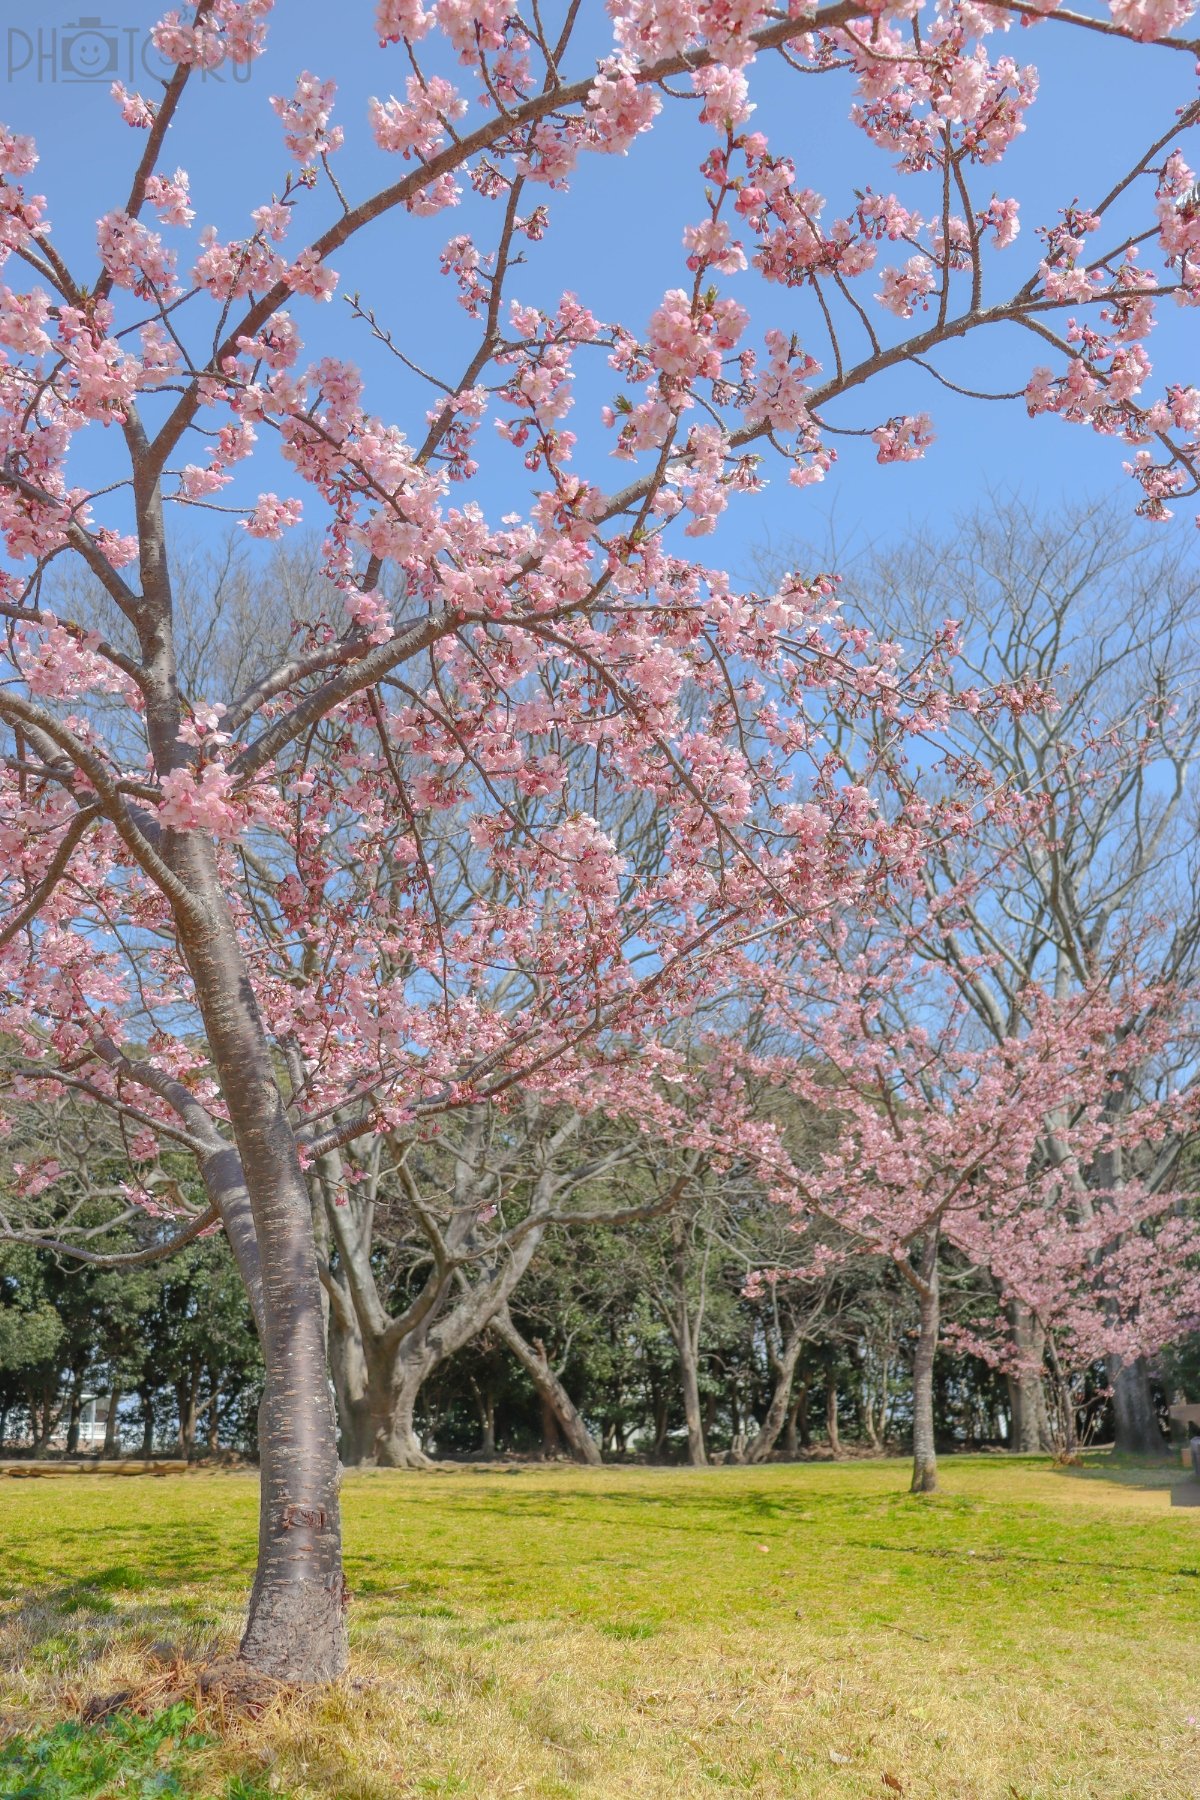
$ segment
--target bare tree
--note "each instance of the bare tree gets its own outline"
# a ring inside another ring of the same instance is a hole
[[[617,1226],[649,1218],[674,1206],[687,1178],[683,1173],[654,1191],[646,1144],[636,1130],[598,1121],[593,1127],[574,1109],[553,1109],[528,1094],[511,1111],[477,1106],[447,1126],[434,1145],[375,1136],[323,1155],[314,1171],[329,1237],[321,1275],[330,1302],[331,1360],[341,1416],[343,1457],[394,1467],[422,1467],[429,1461],[416,1432],[415,1409],[422,1386],[437,1367],[493,1326],[513,1350],[519,1333],[504,1320],[509,1303],[550,1228],[595,1223]],[[636,1164],[641,1182],[625,1204],[619,1204],[623,1166]],[[560,1401],[547,1363],[538,1386]]]

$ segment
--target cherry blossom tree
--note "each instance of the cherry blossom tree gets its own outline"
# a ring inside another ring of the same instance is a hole
[[[1155,984],[1176,1015],[1176,1036],[1166,1055],[1155,1011],[1130,1012],[1126,1027],[1144,1040],[1146,1055],[1109,1097],[1109,1107],[1126,1115],[1168,1081],[1185,1085],[1194,1080],[1194,1038],[1179,1018],[1180,1001],[1196,992],[1200,938],[1195,859],[1196,816],[1188,778],[1200,741],[1200,711],[1196,706],[1195,632],[1200,586],[1196,558],[1177,544],[1157,545],[1114,521],[1110,502],[1041,517],[1017,501],[961,523],[953,541],[915,545],[847,581],[859,609],[868,607],[900,636],[917,636],[950,611],[961,621],[964,647],[951,681],[1038,677],[1054,684],[1054,705],[983,725],[961,715],[965,751],[1036,803],[1040,816],[1015,846],[994,833],[990,853],[975,842],[966,858],[939,847],[916,890],[888,895],[935,965],[946,970],[987,1036],[1002,1042],[1033,984],[1062,1001],[1098,982],[1118,992],[1130,976]],[[1048,1430],[1041,1384],[1046,1324],[1015,1300],[1012,1327],[1021,1349],[1011,1382],[1021,1446],[1044,1449]],[[1109,1359],[1118,1446],[1143,1454],[1163,1448],[1143,1357]],[[1155,1181],[1175,1182],[1194,1120],[1184,1112],[1179,1133],[1155,1160]],[[1126,1173],[1120,1166],[1093,1170],[1105,1187]]]
[[[1035,985],[1020,994],[1010,1030],[988,1042],[951,982],[933,977],[912,941],[881,935],[864,947],[834,946],[818,978],[809,963],[790,984],[776,969],[765,1004],[782,1032],[781,1050],[767,1057],[728,1046],[724,1140],[746,1156],[779,1202],[802,1217],[826,1219],[840,1235],[792,1273],[808,1281],[854,1254],[888,1258],[912,1290],[920,1313],[913,1372],[914,1492],[931,1492],[938,1485],[933,1425],[933,1368],[942,1329],[941,1256],[951,1248],[1054,1332],[1066,1363],[1157,1350],[1200,1317],[1200,1228],[1166,1177],[1179,1167],[1175,1145],[1196,1131],[1195,1096],[1177,1091],[1143,1097],[1139,1106],[1113,1106],[1157,1048],[1168,1055],[1186,1027],[1164,994],[1129,983],[1115,995],[1104,982],[1058,1002]],[[814,1166],[801,1162],[775,1121],[751,1122],[740,1100],[748,1077],[765,1078],[838,1117],[838,1141]],[[1008,1332],[958,1333],[958,1343],[1001,1365],[1013,1356]]]
[[[7,1094],[76,1093],[115,1116],[128,1140],[131,1200],[154,1207],[160,1148],[188,1152],[245,1281],[265,1355],[259,1562],[241,1654],[251,1666],[288,1679],[325,1680],[346,1666],[336,1451],[307,1165],[369,1129],[389,1133],[445,1109],[586,1078],[591,1043],[617,1042],[654,1064],[659,1031],[723,981],[733,950],[786,927],[792,948],[910,862],[921,837],[970,820],[972,804],[873,806],[888,758],[848,769],[820,728],[821,709],[879,708],[895,734],[936,731],[949,715],[937,691],[948,643],[914,674],[837,619],[826,580],[793,578],[768,595],[742,592],[684,542],[709,533],[733,495],[758,490],[771,451],[801,489],[829,473],[845,408],[874,376],[923,384],[942,347],[1003,327],[1038,340],[1024,400],[1123,441],[1148,514],[1196,488],[1197,390],[1169,381],[1152,395],[1145,343],[1159,298],[1188,305],[1198,293],[1200,215],[1177,141],[1198,115],[1165,87],[1160,135],[1123,153],[1085,206],[1070,197],[1022,262],[1018,201],[990,185],[1034,98],[1036,75],[998,46],[1011,25],[1106,35],[1183,72],[1195,60],[1186,0],[1119,0],[1097,15],[1037,3],[766,6],[746,0],[613,0],[609,43],[585,43],[580,5],[525,10],[496,0],[382,0],[379,89],[364,128],[399,173],[354,199],[341,175],[360,116],[322,75],[279,70],[280,165],[264,169],[241,237],[194,218],[188,172],[171,166],[170,129],[196,105],[221,129],[219,90],[198,77],[263,55],[271,0],[202,0],[161,20],[153,38],[172,71],[159,92],[114,91],[113,130],[129,132],[131,174],[97,224],[95,258],[67,252],[34,185],[37,145],[13,128],[0,130],[0,237],[13,284],[0,290],[4,675],[0,693]],[[675,287],[616,321],[569,292],[534,304],[519,289],[580,157],[630,152],[667,109],[696,111],[708,137]],[[225,509],[261,541],[317,515],[329,601],[269,667],[225,695],[184,686],[175,631],[181,516]],[[358,296],[348,310],[373,352],[427,387],[403,422],[346,355],[305,352],[338,288],[338,255],[462,203],[479,228],[449,230],[440,265],[476,336],[458,368]],[[804,184],[805,138],[773,144],[752,125],[751,83],[774,64],[788,77],[843,80],[856,124],[899,167],[905,188],[823,200]],[[577,469],[572,387],[591,362],[617,392],[606,417],[627,481]],[[658,862],[632,871],[601,823],[600,792],[651,794],[662,812]],[[866,426],[882,463],[922,456],[934,427],[915,402]],[[60,609],[59,572],[77,563],[104,598],[81,619]],[[517,475],[517,508],[493,518],[489,500]],[[370,881],[346,880],[347,845]]]

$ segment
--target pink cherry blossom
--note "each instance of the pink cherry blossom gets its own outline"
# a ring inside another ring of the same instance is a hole
[[[937,287],[937,273],[933,261],[925,256],[917,255],[909,258],[903,268],[890,268],[884,271],[882,288],[877,297],[884,306],[901,318],[911,318],[917,305],[925,302],[927,296]]]
[[[467,103],[450,82],[434,75],[424,83],[410,75],[406,87],[407,101],[402,103],[392,96],[386,103],[373,99],[369,103],[369,118],[376,143],[383,150],[427,161],[443,141],[446,124],[461,118],[467,109]]]
[[[871,433],[877,448],[877,461],[881,463],[918,460],[933,440],[932,422],[928,414],[922,414],[891,419]]]
[[[182,831],[198,830],[209,833],[219,839],[232,839],[240,833],[243,823],[240,809],[230,801],[234,778],[219,763],[207,762],[197,777],[190,768],[177,769],[163,776],[160,783],[163,798],[158,809],[159,820],[167,828]]]
[[[128,289],[143,299],[157,295],[170,300],[177,292],[174,254],[166,248],[160,236],[120,209],[103,216],[97,226],[97,241],[104,266],[116,285]]]
[[[285,141],[292,156],[301,163],[310,162],[320,155],[337,150],[345,140],[341,126],[329,128],[329,120],[336,92],[336,84],[329,80],[321,80],[306,71],[299,76],[294,93],[290,98],[272,96],[271,105],[285,125]]]
[[[297,499],[281,500],[275,493],[265,493],[259,497],[252,515],[243,521],[244,529],[253,537],[267,539],[280,537],[285,529],[298,523],[302,516],[302,502]]]
[[[155,174],[148,177],[145,189],[146,199],[156,210],[162,223],[181,226],[189,225],[196,215],[190,204],[189,179],[185,170],[177,168],[172,176]]]
[[[154,122],[155,114],[154,105],[139,93],[128,91],[120,81],[116,81],[112,84],[110,92],[120,109],[125,123],[137,129],[149,129]]]
[[[692,75],[692,86],[705,99],[699,116],[703,122],[718,126],[723,131],[734,131],[747,120],[754,109],[748,98],[749,86],[742,70],[715,64]]]

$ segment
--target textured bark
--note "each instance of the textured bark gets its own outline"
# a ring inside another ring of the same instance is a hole
[[[104,1457],[109,1458],[119,1455],[120,1449],[118,1430],[118,1418],[120,1402],[122,1397],[120,1388],[114,1388],[109,1397],[108,1411],[106,1419],[103,1453]]]
[[[41,1409],[40,1420],[36,1403],[31,1402],[30,1409],[32,1432],[32,1451],[35,1456],[40,1455],[47,1447],[53,1426],[48,1405]]]
[[[341,1548],[336,1429],[328,1385],[320,1282],[308,1192],[263,1027],[220,886],[210,844],[191,841],[179,861],[204,901],[207,930],[189,920],[183,944],[232,1125],[251,1212],[258,1261],[246,1285],[258,1282],[265,1383],[259,1421],[261,1478],[259,1556],[241,1655],[255,1669],[282,1680],[313,1683],[337,1677],[348,1664]]]
[[[811,1449],[812,1441],[808,1407],[810,1382],[807,1377],[795,1385],[783,1433],[783,1452],[786,1458],[797,1459],[802,1452]]]
[[[711,1388],[704,1394],[703,1405],[703,1431],[706,1444],[710,1442],[716,1425],[718,1405],[718,1394]]]
[[[798,1429],[798,1420],[806,1395],[802,1389],[794,1393],[788,1408],[782,1435],[782,1446],[784,1458],[795,1461],[800,1451],[800,1443]]]
[[[344,1467],[357,1466],[369,1461],[374,1454],[374,1432],[371,1414],[366,1363],[361,1334],[352,1307],[343,1300],[344,1310],[334,1303],[329,1312],[328,1354],[330,1373],[334,1388],[339,1431],[339,1456]]]
[[[690,1301],[688,1271],[689,1239],[685,1222],[677,1216],[672,1221],[672,1252],[673,1292],[660,1303],[676,1348],[687,1437],[688,1461],[691,1466],[706,1466],[708,1460],[705,1442],[704,1415],[699,1386],[699,1354],[706,1302],[707,1248],[701,1264],[699,1296],[694,1307]]]
[[[1048,1406],[1055,1446],[1055,1454],[1067,1459],[1074,1458],[1078,1445],[1077,1411],[1071,1380],[1063,1369],[1055,1347],[1053,1336],[1048,1333],[1046,1345],[1049,1370],[1048,1393]]]
[[[68,1455],[74,1455],[78,1452],[82,1413],[83,1375],[79,1373],[73,1380],[70,1392],[66,1450]]]
[[[214,845],[205,832],[168,830],[146,821],[165,872],[163,879],[234,1141],[229,1145],[206,1114],[196,1128],[209,1147],[199,1161],[206,1188],[219,1213],[249,1298],[262,1346],[266,1380],[259,1414],[260,1510],[258,1562],[240,1654],[257,1671],[288,1682],[319,1682],[342,1674],[347,1664],[335,1422],[327,1382],[321,1291],[309,1196],[272,1054],[220,875]],[[140,422],[130,419],[142,591],[136,617],[142,665],[146,731],[156,771],[163,776],[185,761],[173,633],[173,603],[157,463],[145,454]],[[184,1090],[171,1101],[186,1118],[195,1100]]]
[[[149,1459],[153,1453],[155,1425],[155,1413],[152,1394],[144,1389],[139,1391],[142,1402],[142,1447],[141,1452],[144,1459]]]
[[[804,1340],[797,1334],[794,1339],[788,1341],[779,1352],[772,1352],[771,1359],[774,1382],[771,1398],[762,1425],[746,1447],[745,1460],[750,1463],[764,1462],[773,1452],[787,1421],[791,1419],[794,1433],[794,1413],[792,1409],[792,1393],[796,1367]]]
[[[564,1442],[552,1407],[544,1395],[538,1394],[538,1401],[542,1460],[557,1460],[563,1455],[565,1448]]]
[[[1127,1362],[1117,1356],[1107,1358],[1108,1379],[1113,1391],[1112,1402],[1115,1429],[1114,1444],[1117,1451],[1130,1454],[1159,1456],[1166,1453],[1167,1447],[1153,1403],[1146,1360],[1140,1357]]]
[[[693,1466],[706,1466],[707,1459],[703,1425],[703,1411],[699,1389],[698,1362],[695,1343],[685,1321],[677,1340],[680,1368],[680,1378],[687,1434],[689,1464]]]
[[[827,1364],[825,1410],[827,1439],[833,1456],[837,1459],[841,1454],[838,1411],[838,1390],[834,1363],[831,1358]]]
[[[178,1420],[177,1435],[177,1445],[179,1456],[186,1460],[191,1458],[195,1441],[197,1378],[194,1371],[190,1378],[176,1384]]]
[[[515,1327],[508,1310],[505,1306],[492,1318],[492,1328],[529,1374],[541,1401],[548,1409],[573,1458],[581,1463],[598,1467],[602,1461],[601,1452],[561,1381],[553,1369],[541,1342],[531,1344]]]
[[[435,1362],[418,1352],[394,1357],[388,1374],[372,1368],[370,1384],[374,1457],[378,1467],[399,1469],[421,1469],[430,1467],[430,1459],[423,1449],[415,1427],[415,1405],[421,1387]]]
[[[477,1382],[472,1382],[480,1423],[480,1439],[476,1453],[480,1459],[491,1460],[495,1458],[496,1446],[495,1396],[490,1383],[481,1388]]]
[[[1010,1450],[1022,1454],[1037,1454],[1053,1452],[1055,1444],[1047,1406],[1042,1364],[1045,1351],[1045,1330],[1030,1309],[1015,1300],[1009,1307],[1009,1320],[1014,1344],[1020,1360],[1017,1370],[1006,1377],[1010,1418]]]
[[[934,1427],[933,1384],[934,1367],[940,1326],[940,1306],[937,1233],[930,1232],[922,1249],[918,1291],[920,1326],[914,1358],[913,1381],[913,1465],[911,1493],[930,1493],[937,1489],[937,1464]]]

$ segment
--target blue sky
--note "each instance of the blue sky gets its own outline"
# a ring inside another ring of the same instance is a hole
[[[1055,419],[1028,420],[1020,403],[983,404],[959,399],[906,369],[830,414],[839,425],[870,426],[889,411],[932,411],[939,440],[922,463],[879,468],[870,445],[841,439],[839,463],[823,486],[798,492],[777,468],[765,497],[733,500],[715,542],[701,543],[701,555],[742,571],[763,539],[822,538],[832,517],[841,540],[879,542],[1015,486],[1048,502],[1113,489],[1117,506],[1131,510],[1137,494],[1121,474],[1122,446]],[[243,235],[250,210],[281,186],[289,164],[269,95],[288,91],[302,66],[340,83],[339,119],[350,140],[336,165],[352,200],[395,178],[403,165],[375,149],[365,125],[365,97],[401,88],[407,69],[401,49],[377,50],[370,0],[283,0],[271,25],[271,50],[241,81],[209,79],[193,87],[164,165],[188,167],[199,223],[214,222],[222,235]],[[1075,198],[1094,202],[1195,90],[1191,59],[1074,32],[1054,23],[1010,33],[1004,49],[1039,66],[1043,85],[1026,132],[999,168],[980,172],[975,194],[1020,197],[1024,230],[1016,246],[996,256],[997,293],[1019,285],[1037,258],[1033,228]],[[0,10],[0,118],[38,137],[43,162],[31,184],[47,194],[57,243],[82,272],[93,255],[95,217],[123,200],[142,138],[122,125],[103,79],[71,79],[111,51],[124,78],[159,7],[111,0],[84,43],[79,10],[46,0]],[[627,158],[584,158],[568,195],[548,194],[552,229],[509,285],[514,298],[550,305],[570,287],[601,317],[624,319],[639,332],[664,289],[686,280],[679,233],[701,213],[696,163],[712,140],[684,106],[670,108]],[[402,343],[454,379],[470,347],[469,326],[436,268],[439,247],[457,231],[476,228],[484,245],[496,210],[471,200],[428,221],[391,214],[335,258],[342,294],[359,289]],[[933,198],[846,122],[852,89],[844,76],[798,81],[771,59],[757,80],[758,125],[796,160],[800,181],[829,196],[828,218],[849,210],[854,186],[896,191],[907,205],[933,210]],[[418,435],[429,398],[372,346],[339,297],[330,307],[297,307],[311,351],[347,355],[368,371],[370,408]],[[1040,357],[1031,337],[995,333],[968,343],[941,367],[968,385],[1018,387]],[[577,383],[578,464],[596,479],[619,486],[628,470],[605,459],[594,415],[616,385],[600,360]],[[815,356],[823,351],[805,301],[741,275],[728,285],[753,311],[752,342],[768,324],[797,330]],[[1200,318],[1169,306],[1150,346],[1158,376],[1200,384]],[[478,497],[492,515],[525,508],[531,485],[517,458],[485,429]],[[583,0],[592,55],[609,42],[602,0]],[[255,472],[251,488],[300,492],[287,472],[269,466]],[[320,193],[304,202],[312,236],[332,217],[332,196]],[[1196,536],[1194,500],[1163,530]],[[118,447],[91,431],[86,475],[96,479],[95,452]]]

